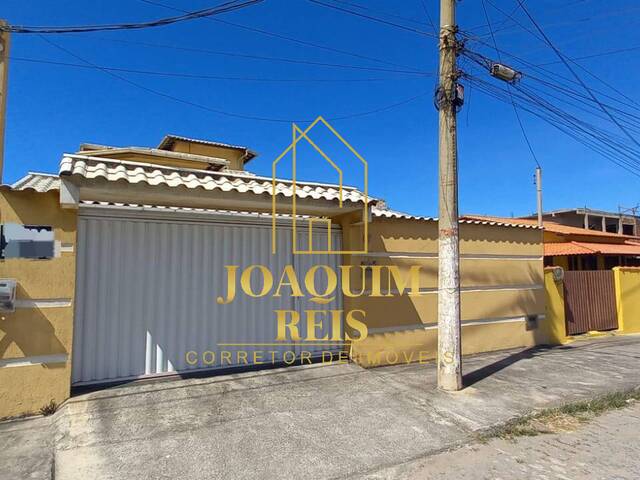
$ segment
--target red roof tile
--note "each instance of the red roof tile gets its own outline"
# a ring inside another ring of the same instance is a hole
[[[544,256],[550,256],[573,255],[592,255],[596,254],[613,255],[636,255],[640,256],[640,243],[628,242],[621,244],[604,243],[582,242],[571,241],[573,242],[549,243],[544,243]]]

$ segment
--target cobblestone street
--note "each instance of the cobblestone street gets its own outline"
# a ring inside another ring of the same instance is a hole
[[[572,432],[541,435],[533,437],[521,437],[515,441],[497,439],[485,444],[470,445],[455,451],[443,453],[405,467],[378,473],[367,478],[454,479],[494,480],[535,479],[591,480],[640,479],[640,405],[636,404],[628,408],[607,413]]]

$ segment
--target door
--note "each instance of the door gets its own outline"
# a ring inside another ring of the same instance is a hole
[[[575,335],[593,331],[602,331],[618,329],[618,325],[613,272],[609,269],[599,271],[566,271],[564,275],[565,310],[567,335]]]
[[[276,286],[285,265],[294,263],[288,224],[279,225],[277,254],[271,254],[271,217],[226,214],[139,212],[116,208],[87,208],[81,208],[78,227],[78,246],[72,381],[74,385],[117,381],[155,375],[204,369],[219,370],[232,367],[248,367],[283,360],[300,359],[301,347],[293,344],[280,345],[276,340],[277,328],[274,310],[296,310],[302,315],[310,307],[306,299],[294,299],[285,287],[280,298],[269,294],[259,298],[248,297],[238,288],[235,299],[230,304],[219,304],[215,298],[227,296],[227,265],[237,265],[240,271],[251,265],[264,265],[272,272]],[[341,343],[303,348],[314,356],[326,351],[340,351]],[[326,264],[338,272],[339,255],[325,255],[315,261]],[[341,298],[338,294],[324,309],[341,309]],[[259,293],[262,283],[258,274],[252,276],[253,290]],[[333,233],[333,244],[339,245],[342,237],[339,231]]]

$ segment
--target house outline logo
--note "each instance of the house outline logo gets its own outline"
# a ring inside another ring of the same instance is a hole
[[[278,214],[277,210],[276,189],[277,177],[276,173],[278,164],[283,157],[292,151],[292,250],[294,255],[327,254],[368,254],[368,163],[344,138],[341,134],[320,115],[305,129],[300,129],[296,123],[292,123],[292,141],[287,147],[272,163],[272,254],[276,254],[277,248],[277,236],[276,219]],[[297,244],[298,221],[296,188],[297,143],[304,139],[338,173],[338,194],[339,208],[343,208],[343,171],[338,166],[308,135],[309,131],[313,129],[318,123],[325,125],[330,131],[362,164],[364,175],[364,202],[362,219],[363,241],[361,250],[334,250],[331,239],[332,231],[332,219],[327,217],[311,217],[307,218],[308,240],[308,250],[299,250]],[[312,236],[314,223],[323,223],[327,225],[327,250],[317,250],[313,248]]]

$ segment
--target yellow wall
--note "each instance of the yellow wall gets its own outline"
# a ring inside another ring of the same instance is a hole
[[[534,229],[468,224],[462,224],[460,233],[461,267],[461,315],[463,323],[463,353],[472,353],[547,343],[548,339],[541,317],[536,326],[525,318],[545,314],[542,230]],[[352,344],[351,353],[354,359],[366,367],[377,363],[371,360],[378,355],[377,364],[386,364],[385,359],[399,357],[401,362],[435,357],[437,342],[437,269],[438,229],[436,221],[424,221],[375,218],[369,226],[369,252],[365,255],[356,255],[346,258],[353,265],[396,266],[406,278],[411,265],[420,265],[420,296],[397,295],[386,297],[363,296],[344,299],[345,310],[360,309],[366,312],[365,322],[371,331],[366,339]],[[352,291],[358,291],[362,281],[360,270],[352,269]],[[346,228],[344,239],[346,245],[357,236],[353,229]],[[388,283],[386,274],[381,277],[382,291],[387,292]]]
[[[52,400],[59,404],[69,396],[71,367],[70,362],[73,322],[73,306],[49,307],[27,306],[16,308],[14,313],[0,312],[0,418],[35,412]],[[0,278],[12,278],[18,281],[17,300],[36,302],[54,299],[63,302],[71,302],[74,295],[75,269],[75,254],[71,252],[61,252],[58,257],[44,260],[32,259],[12,259],[0,260]],[[48,225],[53,226],[55,239],[75,251],[76,243],[76,215],[74,211],[62,210],[59,206],[58,192],[39,193],[31,191],[12,191],[3,188],[0,192],[0,222],[5,223]],[[39,363],[54,358],[55,363]]]
[[[383,333],[373,335],[364,340],[353,345],[351,353],[353,359],[363,367],[372,367],[393,364],[418,362],[435,359],[437,354],[437,328]],[[512,322],[508,323],[479,325],[462,325],[462,349],[464,355],[520,347],[528,347],[547,343],[543,331],[536,329],[528,329],[525,322]]]
[[[554,267],[545,269],[544,276],[546,299],[545,319],[543,323],[543,329],[548,339],[550,344],[562,344],[567,343],[569,339],[566,334],[565,306],[564,301],[564,289],[563,282],[554,280]]]
[[[625,333],[640,333],[640,267],[617,267],[613,269],[614,273],[618,314],[619,330]]]

